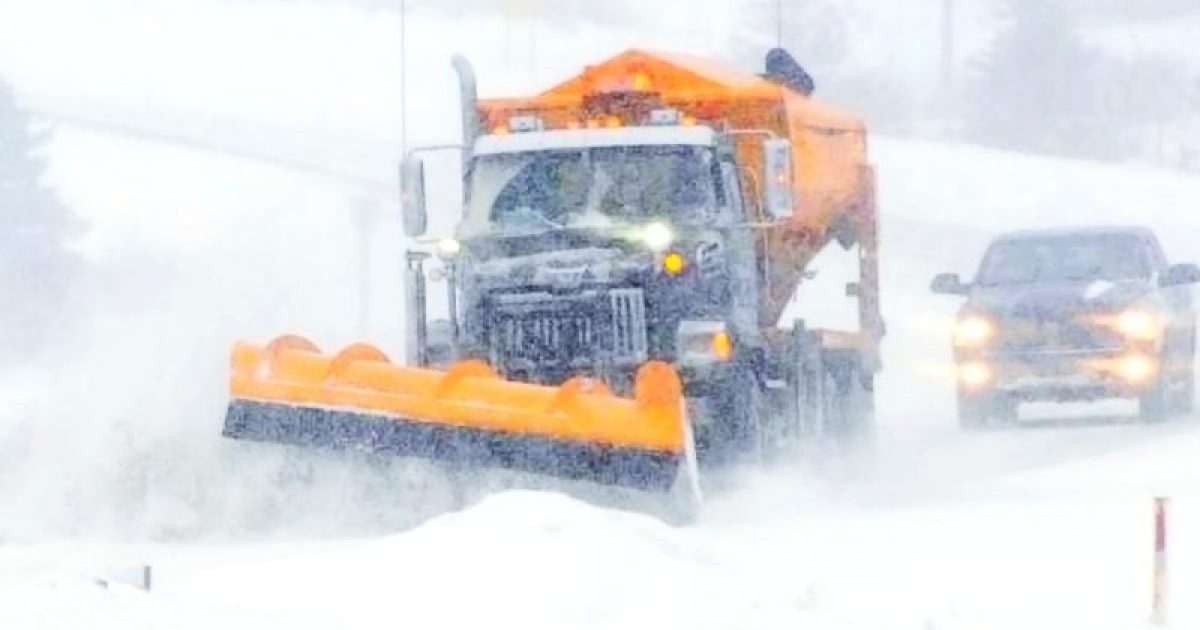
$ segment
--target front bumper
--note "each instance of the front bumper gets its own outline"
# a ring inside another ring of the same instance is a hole
[[[1135,349],[1116,348],[1101,350],[1085,350],[1047,351],[965,356],[960,356],[957,362],[960,391],[969,394],[994,393],[1009,395],[1028,401],[1054,401],[1087,400],[1138,396],[1153,386],[1162,367],[1158,354]]]

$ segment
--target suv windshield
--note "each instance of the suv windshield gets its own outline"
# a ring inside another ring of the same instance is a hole
[[[485,215],[493,225],[524,230],[572,227],[597,227],[662,218],[684,223],[698,220],[715,207],[713,153],[709,147],[665,145],[558,150],[481,156],[474,163],[471,184],[471,213],[475,216]]]
[[[1096,280],[1130,280],[1147,278],[1151,271],[1150,261],[1142,242],[1134,236],[1111,234],[1104,235],[1040,237],[1000,241],[990,247],[983,260],[977,280],[978,284],[986,286],[1042,282],[1062,282]]]

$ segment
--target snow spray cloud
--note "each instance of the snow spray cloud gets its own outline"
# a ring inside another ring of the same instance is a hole
[[[204,145],[244,148],[251,128],[254,149],[282,151],[285,161],[335,163],[392,187],[400,135],[398,23],[362,6],[274,1],[243,3],[197,0],[153,7],[61,1],[0,8],[0,63],[30,107],[63,114],[102,113],[112,125],[83,127],[59,119],[48,152],[48,181],[90,224],[80,244],[86,262],[85,335],[48,365],[30,366],[1,385],[7,406],[0,415],[0,536],[30,538],[58,535],[160,536],[201,534],[292,527],[302,531],[402,525],[439,506],[443,487],[415,463],[355,463],[329,455],[230,443],[220,438],[229,346],[238,338],[262,342],[287,331],[304,334],[329,351],[366,336],[394,357],[402,356],[400,283],[403,243],[393,196],[334,179],[204,150]],[[606,30],[609,9],[570,10],[557,16],[581,18],[571,29],[538,18],[539,26],[509,31],[509,16],[486,12],[467,20],[421,9],[409,15],[407,36],[408,145],[454,141],[458,132],[451,54],[464,53],[477,65],[483,95],[543,87],[585,64],[633,45],[672,47],[710,54],[719,40],[712,28],[691,28],[695,12],[679,12],[671,30],[646,17],[672,8],[656,6],[632,23]],[[364,242],[371,249],[371,318],[360,318],[358,260]],[[514,65],[513,38],[557,52]],[[355,222],[364,203],[375,208],[366,237]],[[86,28],[61,23],[62,9],[69,9]],[[167,131],[191,142],[163,143]]]

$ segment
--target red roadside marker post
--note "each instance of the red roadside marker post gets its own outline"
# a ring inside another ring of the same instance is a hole
[[[1163,626],[1167,624],[1167,556],[1166,552],[1167,534],[1167,497],[1155,497],[1154,502],[1154,559],[1153,582],[1152,611],[1152,623],[1157,626]]]

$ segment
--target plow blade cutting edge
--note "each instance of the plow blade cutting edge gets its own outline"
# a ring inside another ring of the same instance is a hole
[[[483,361],[465,360],[444,371],[393,365],[379,349],[363,344],[352,345],[331,358],[302,337],[284,336],[263,347],[240,342],[233,347],[230,386],[231,398],[222,435],[232,438],[316,447],[344,448],[475,465],[490,466],[650,490],[669,490],[692,448],[678,375],[668,364],[651,360],[638,370],[633,399],[617,397],[600,382],[575,377],[556,388],[502,380]]]

